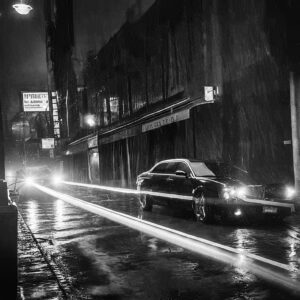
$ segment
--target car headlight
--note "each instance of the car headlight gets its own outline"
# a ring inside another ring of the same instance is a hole
[[[286,186],[285,192],[285,196],[290,199],[294,197],[296,193],[296,190],[292,187],[288,186],[287,188]]]
[[[32,177],[26,177],[25,180],[25,184],[30,185],[34,183],[34,178]]]
[[[226,200],[232,197],[240,197],[240,198],[245,196],[247,192],[247,188],[245,187],[225,187],[223,191],[223,195]]]
[[[240,187],[236,189],[236,195],[239,197],[243,197],[245,196],[247,192],[247,188],[245,187]]]
[[[60,174],[56,174],[52,176],[52,182],[55,186],[56,185],[60,184],[63,180],[63,176]]]
[[[235,191],[233,187],[225,187],[223,191],[223,195],[224,199],[228,200],[229,199],[232,197],[234,197],[235,193]]]

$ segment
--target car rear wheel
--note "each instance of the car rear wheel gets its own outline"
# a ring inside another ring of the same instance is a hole
[[[194,215],[197,221],[200,221],[204,223],[208,223],[213,221],[213,215],[211,207],[207,204],[207,200],[204,195],[203,192],[202,194],[194,196],[193,199],[193,207]]]
[[[141,194],[139,197],[140,206],[143,211],[151,211],[152,209],[152,202],[149,196],[144,194]]]

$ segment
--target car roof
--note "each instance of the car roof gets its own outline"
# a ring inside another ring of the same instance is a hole
[[[225,162],[214,160],[216,161],[208,161],[196,159],[180,158],[174,158],[172,159],[167,159],[159,161],[152,166],[149,170],[148,172],[150,172],[158,165],[162,163],[179,162],[185,162],[190,168],[193,167],[189,164],[192,162],[207,163],[213,163],[218,164],[223,163]]]
[[[193,159],[187,158],[176,158],[172,159],[168,159],[160,161],[154,164],[156,165],[160,163],[169,162],[181,162],[183,161],[188,163],[189,162],[194,162],[211,163],[224,163],[223,161],[213,160],[203,160],[197,159],[191,158]]]
[[[157,162],[156,164],[166,162],[170,162],[185,161],[190,161],[188,159],[184,158],[177,158],[173,159],[168,159]]]

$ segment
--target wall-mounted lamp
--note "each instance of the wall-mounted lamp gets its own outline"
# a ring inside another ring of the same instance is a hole
[[[85,116],[85,123],[90,127],[94,127],[96,124],[95,115],[89,114]]]

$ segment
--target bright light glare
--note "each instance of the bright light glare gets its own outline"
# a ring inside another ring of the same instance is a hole
[[[230,197],[234,197],[236,193],[235,188],[233,187],[225,187],[224,190],[224,195],[225,199],[229,199]]]
[[[88,126],[92,127],[96,125],[95,118],[93,115],[87,115],[85,119]]]
[[[242,211],[239,209],[237,209],[234,213],[235,216],[238,216],[242,215]]]
[[[296,192],[294,188],[290,187],[286,187],[286,193],[285,193],[287,198],[293,198],[291,197],[295,196]]]
[[[17,3],[19,4],[15,4],[12,6],[17,12],[18,13],[22,15],[27,15],[33,8],[29,5],[22,3]]]
[[[28,177],[25,179],[25,183],[28,185],[32,185],[34,182],[34,178],[30,177]]]
[[[224,197],[225,199],[229,199],[231,197],[243,197],[245,196],[247,192],[247,188],[245,187],[236,187],[238,188],[232,187],[226,187],[224,190]]]
[[[63,180],[63,176],[59,174],[55,174],[52,178],[52,181],[54,185],[56,185],[60,184]]]
[[[247,191],[247,188],[245,187],[240,187],[236,189],[236,194],[238,197],[242,197],[246,195]]]
[[[230,194],[226,191],[224,193],[224,197],[227,201],[230,197]]]
[[[14,173],[13,172],[9,170],[9,171],[6,172],[6,177],[14,177]]]

